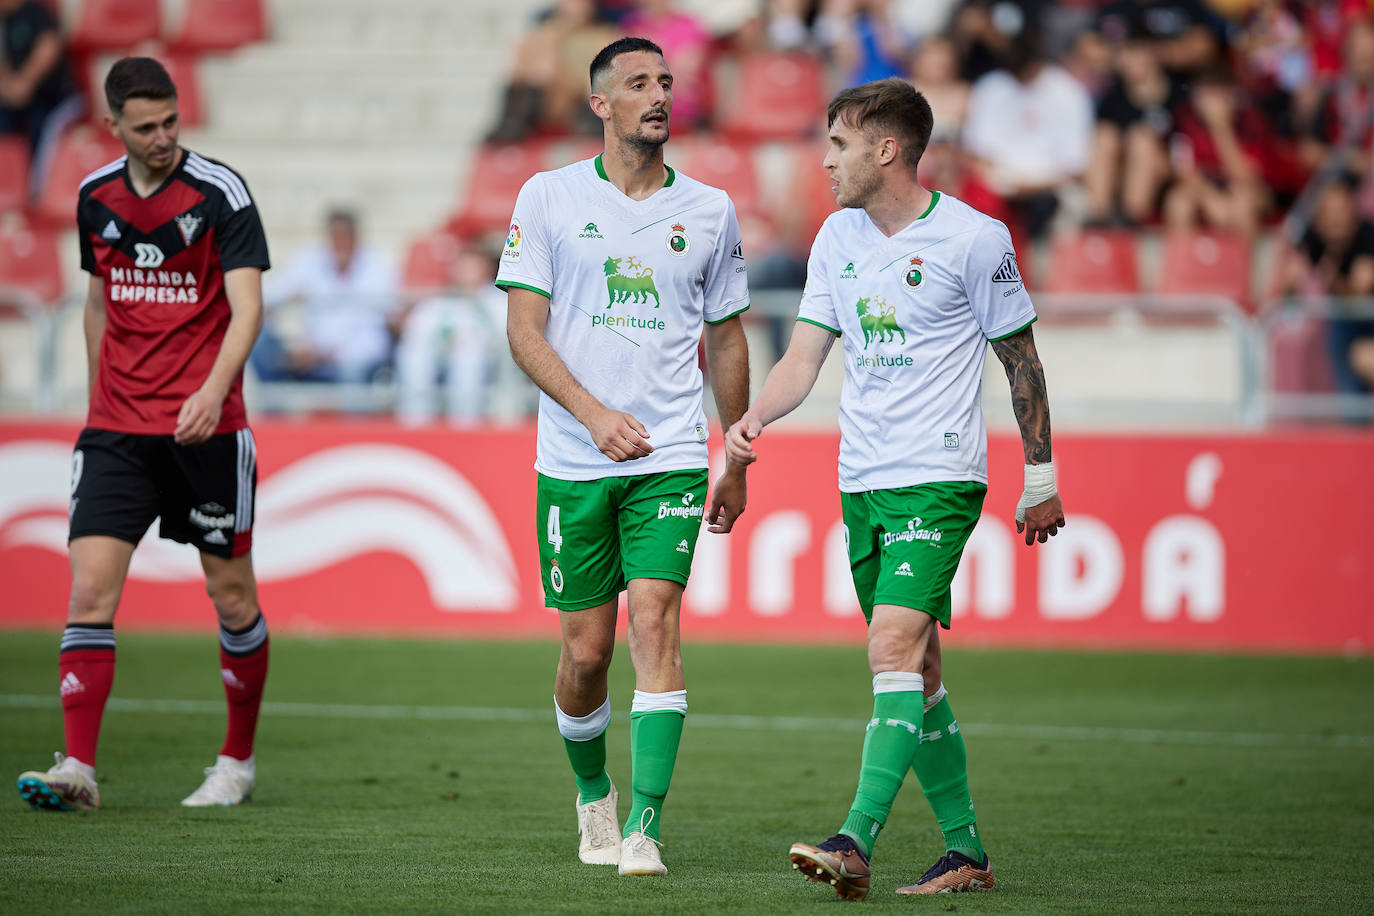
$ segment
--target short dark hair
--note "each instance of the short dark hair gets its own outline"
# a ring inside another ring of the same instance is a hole
[[[899,78],[889,78],[854,86],[841,92],[830,102],[827,113],[827,126],[832,127],[838,118],[851,127],[871,135],[893,136],[900,144],[903,161],[914,172],[929,142],[933,129],[933,114],[927,99],[910,84]]]
[[[126,102],[131,98],[142,98],[154,100],[176,99],[177,95],[176,87],[164,66],[155,59],[146,57],[127,57],[115,62],[105,80],[105,95],[110,112],[117,118],[121,116]]]
[[[589,77],[590,85],[594,92],[597,81],[612,68],[614,59],[620,55],[640,51],[645,51],[664,56],[660,46],[648,39],[640,37],[624,37],[614,41],[603,48],[593,59],[589,68]]]

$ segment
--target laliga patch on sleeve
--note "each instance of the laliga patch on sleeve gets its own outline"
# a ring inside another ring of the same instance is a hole
[[[506,241],[501,254],[501,260],[506,263],[519,263],[521,259],[522,232],[518,220],[512,220]]]

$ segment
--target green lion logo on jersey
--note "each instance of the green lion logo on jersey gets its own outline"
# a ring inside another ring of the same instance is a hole
[[[649,295],[655,299],[655,308],[660,307],[660,297],[653,280],[653,267],[642,265],[635,257],[627,258],[607,258],[603,265],[607,281],[608,297],[607,309],[614,304],[627,302],[640,303],[647,302]],[[635,271],[633,275],[621,274],[620,269],[621,260],[627,260],[627,270]]]
[[[871,311],[869,305],[871,297],[858,299],[856,309],[864,335],[864,346],[866,350],[873,341],[887,342],[892,340],[894,336],[900,335],[902,344],[905,344],[905,335],[895,318],[895,308],[887,304],[882,298],[875,305],[876,311]]]

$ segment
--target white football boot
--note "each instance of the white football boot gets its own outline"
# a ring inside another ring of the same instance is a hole
[[[98,809],[100,802],[94,768],[72,757],[65,757],[61,752],[55,752],[55,765],[45,771],[29,771],[21,774],[17,782],[17,788],[22,797],[36,809],[63,811],[93,811]]]
[[[662,876],[667,874],[667,870],[662,861],[659,849],[662,845],[659,841],[648,836],[646,832],[656,813],[653,808],[646,808],[641,816],[640,828],[623,839],[620,853],[619,876]]]
[[[579,858],[584,864],[615,865],[620,863],[621,843],[617,809],[618,799],[617,791],[612,783],[609,794],[603,799],[583,804],[579,793],[576,807],[578,830],[580,835]]]
[[[250,800],[255,783],[255,765],[254,756],[242,761],[219,754],[215,765],[204,770],[206,778],[200,787],[180,803],[184,806],[193,807],[236,805]]]

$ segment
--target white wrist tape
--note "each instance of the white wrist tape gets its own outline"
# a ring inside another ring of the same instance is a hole
[[[1024,489],[1016,508],[1015,518],[1018,523],[1024,523],[1026,508],[1035,506],[1057,495],[1053,462],[1036,465],[1026,464],[1024,471]]]

